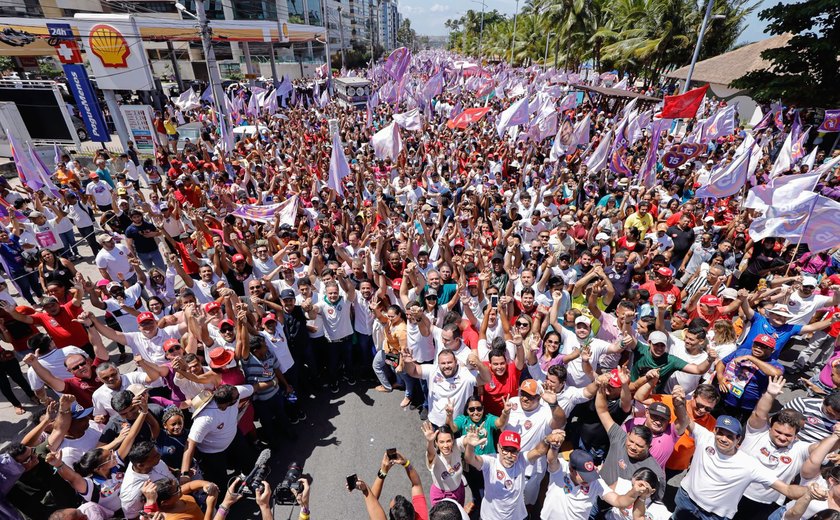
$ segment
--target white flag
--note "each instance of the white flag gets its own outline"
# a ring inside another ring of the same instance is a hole
[[[528,120],[528,98],[525,97],[512,105],[500,114],[499,121],[497,125],[497,131],[500,139],[509,127],[526,123]]]
[[[343,178],[351,175],[351,170],[345,155],[338,131],[333,134],[331,158],[330,159],[328,177],[328,186],[339,194],[339,196],[343,196],[343,187],[341,182]]]
[[[393,115],[393,120],[403,129],[411,131],[422,130],[422,120],[419,108],[415,108],[415,109],[402,113]]]
[[[598,172],[606,166],[612,144],[612,137],[613,133],[611,129],[602,138],[598,146],[589,158],[587,159],[586,164],[588,171],[593,173]]]
[[[708,185],[702,186],[696,191],[695,196],[699,198],[721,198],[730,196],[735,194],[745,185],[749,175],[750,165],[752,154],[752,148],[745,153],[736,157],[729,165],[725,167],[712,172]]]
[[[792,132],[787,135],[787,136],[772,168],[770,174],[771,178],[775,177],[784,172],[789,170],[792,166]]]
[[[392,160],[396,160],[402,150],[402,143],[397,123],[393,122],[392,123],[373,135],[370,142],[374,149],[376,157],[382,161],[389,156]]]

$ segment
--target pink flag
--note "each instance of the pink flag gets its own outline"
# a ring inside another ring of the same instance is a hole
[[[40,178],[37,167],[32,161],[31,157],[20,144],[11,132],[7,132],[7,136],[9,143],[13,160],[19,177],[22,183],[26,186],[36,191],[41,189],[44,185]]]

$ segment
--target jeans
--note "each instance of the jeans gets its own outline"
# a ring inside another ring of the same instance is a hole
[[[93,226],[89,226],[87,227],[79,227],[78,230],[80,234],[86,240],[88,244],[91,249],[94,256],[101,250],[101,246],[96,240],[96,233]]]
[[[141,261],[145,269],[149,269],[152,267],[156,267],[164,272],[167,269],[159,249],[152,250],[154,251],[144,253],[138,252],[137,255]]]
[[[390,391],[393,389],[390,379],[395,376],[393,368],[385,362],[385,350],[379,350],[374,357],[372,364],[372,367],[375,374],[381,385]]]
[[[753,520],[757,518],[770,518],[781,506],[775,503],[766,504],[766,503],[757,502],[742,495],[738,505],[738,511],[732,520]]]
[[[38,278],[38,273],[34,271],[28,272],[23,271],[19,272],[12,272],[10,278],[12,278],[16,284],[22,296],[32,305],[37,305],[32,293],[39,298],[43,296],[43,291]]]
[[[413,377],[404,372],[400,372],[397,376],[401,381],[405,388],[405,397],[411,400],[416,395],[422,392],[422,388],[420,384],[421,380]]]
[[[672,520],[726,520],[725,517],[708,512],[700,508],[688,495],[684,489],[680,488],[676,495],[675,502],[676,506],[672,516]]]
[[[232,469],[247,475],[253,467],[256,460],[254,450],[238,430],[230,445],[224,451],[217,453],[205,453],[199,450],[196,451],[196,456],[205,480],[215,483],[220,488],[220,497],[226,492],[228,484],[227,470]]]
[[[72,228],[71,230],[59,234],[63,242],[64,246],[61,252],[61,256],[68,258],[71,256],[76,256],[79,254],[76,242],[75,234]]]

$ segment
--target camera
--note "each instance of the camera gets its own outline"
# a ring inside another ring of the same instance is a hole
[[[281,504],[296,504],[295,493],[303,490],[299,481],[302,477],[302,468],[298,463],[293,461],[289,465],[283,479],[278,485],[275,490],[274,496],[276,501]]]

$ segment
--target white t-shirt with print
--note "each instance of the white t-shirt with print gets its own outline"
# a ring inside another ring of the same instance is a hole
[[[499,460],[498,455],[480,455],[485,486],[485,495],[481,505],[480,516],[481,520],[514,520],[525,519],[528,513],[525,505],[523,489],[524,485],[525,469],[529,464],[522,453],[511,468],[505,468]]]
[[[463,410],[468,398],[473,393],[476,383],[476,376],[465,367],[459,365],[456,374],[450,378],[445,378],[436,365],[419,365],[422,378],[428,381],[429,403],[429,411],[428,418],[434,425],[442,425],[446,423],[446,406],[451,399],[454,410]]]
[[[238,419],[238,403],[234,403],[223,410],[219,409],[215,402],[212,401],[194,417],[192,426],[187,439],[196,442],[199,450],[203,453],[219,453],[227,449],[236,435]],[[241,400],[250,397],[253,393],[253,387],[249,385],[237,385]]]
[[[747,423],[744,437],[740,449],[756,458],[763,465],[762,472],[784,482],[789,483],[798,475],[804,463],[808,459],[811,443],[805,442],[795,438],[789,446],[782,448],[776,447],[771,441],[769,431],[769,425],[765,424],[762,428],[754,429]],[[754,482],[749,485],[744,496],[754,501],[767,504],[775,502],[780,505],[786,501],[786,497],[774,490]]]
[[[600,478],[589,484],[576,485],[571,478],[569,470],[569,463],[561,457],[558,461],[560,466],[557,471],[549,472],[549,483],[543,508],[539,517],[543,520],[586,520],[597,498],[602,497],[612,489]]]

